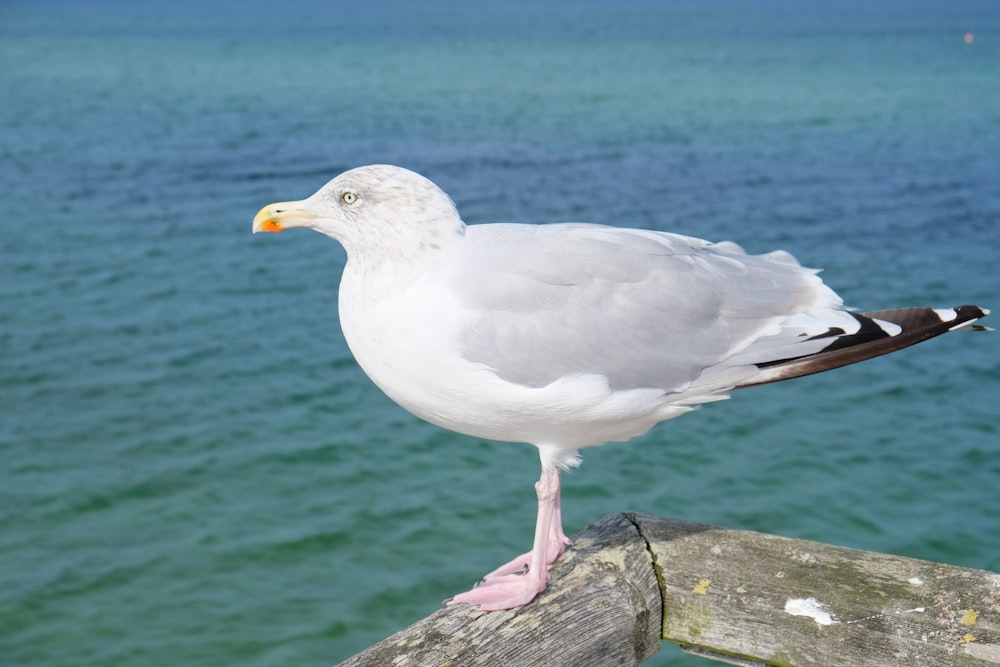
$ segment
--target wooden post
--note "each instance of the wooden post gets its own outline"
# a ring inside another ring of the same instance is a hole
[[[448,606],[342,663],[340,667],[485,667],[577,665],[581,667],[631,666],[639,664],[659,649],[661,622],[661,594],[650,555],[635,526],[627,515],[607,516],[575,536],[575,543],[551,570],[552,577],[544,594],[524,607],[508,611],[484,613],[464,605]]]
[[[650,545],[663,588],[665,605],[663,637],[714,657],[716,653],[771,665],[833,665],[844,667],[884,665],[913,666],[1000,666],[1000,575],[987,572],[746,531],[724,529],[641,515],[636,522]]]
[[[340,667],[397,666],[595,666],[639,664],[658,649],[661,637],[695,654],[736,665],[835,665],[839,667],[952,665],[960,667],[1000,667],[1000,575],[987,572],[746,531],[740,531],[651,516],[622,513],[603,518],[574,537],[574,545],[555,564],[547,591],[523,608],[486,614],[464,606],[447,607],[342,663]]]

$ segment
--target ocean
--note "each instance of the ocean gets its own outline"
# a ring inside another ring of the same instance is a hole
[[[333,665],[424,616],[531,543],[538,464],[534,447],[480,441],[430,427],[389,402],[357,368],[340,334],[336,304],[344,251],[326,237],[302,231],[252,237],[251,218],[264,203],[305,197],[342,170],[368,163],[394,163],[422,172],[451,194],[467,223],[584,221],[658,229],[741,243],[750,252],[787,249],[860,310],[909,305],[1000,307],[1000,13],[992,0],[810,3],[720,0],[585,2],[226,1],[6,0],[0,6],[0,179],[6,207],[0,256],[0,661],[4,666]],[[1000,334],[953,333],[899,353],[827,374],[747,391],[655,428],[641,439],[583,451],[584,465],[564,478],[563,512],[568,534],[614,511],[638,511],[1000,572]],[[706,663],[666,643],[647,665],[692,667]]]

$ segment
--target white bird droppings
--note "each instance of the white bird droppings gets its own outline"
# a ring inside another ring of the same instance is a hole
[[[821,625],[830,625],[840,622],[834,619],[833,615],[823,609],[822,604],[814,598],[810,597],[805,599],[788,599],[783,610],[793,616],[806,616],[811,618],[817,623]]]

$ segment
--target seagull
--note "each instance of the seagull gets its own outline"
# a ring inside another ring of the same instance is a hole
[[[253,232],[277,232],[294,227],[310,228],[337,240],[348,253],[339,290],[339,317],[345,338],[359,366],[384,393],[412,414],[443,428],[477,438],[529,443],[538,448],[542,471],[535,488],[539,506],[532,550],[491,572],[471,590],[448,599],[490,612],[524,606],[545,589],[550,566],[570,543],[563,531],[560,510],[560,473],[579,464],[579,449],[640,436],[658,423],[727,397],[732,390],[808,375],[885,354],[956,329],[986,329],[975,322],[989,311],[972,305],[940,309],[917,307],[859,313],[846,309],[838,295],[784,250],[752,256],[730,241],[716,243],[673,233],[591,224],[465,224],[449,196],[427,178],[399,166],[370,165],[343,172],[306,199],[265,205],[253,219]]]

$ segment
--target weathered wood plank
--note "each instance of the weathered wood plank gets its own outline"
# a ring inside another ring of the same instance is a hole
[[[445,608],[342,663],[341,667],[382,666],[594,666],[638,664],[658,650],[660,636],[702,656],[739,665],[870,667],[875,665],[983,667],[1000,667],[1000,575],[981,571],[752,532],[727,529],[646,515],[622,514],[606,517],[574,536],[574,546],[554,565],[548,590],[524,608],[484,614],[463,606]]]
[[[661,595],[650,556],[633,523],[624,515],[610,515],[574,536],[574,546],[552,567],[552,580],[545,594],[523,608],[486,614],[462,605],[444,608],[342,663],[340,667],[395,667],[562,666],[597,667],[637,665],[658,650],[661,624]]]
[[[835,665],[843,667],[882,665],[944,665],[990,667],[1000,666],[1000,575],[947,565],[752,532],[719,528],[643,515],[632,516],[649,543],[664,592],[665,605],[663,639],[715,653],[772,665]]]

